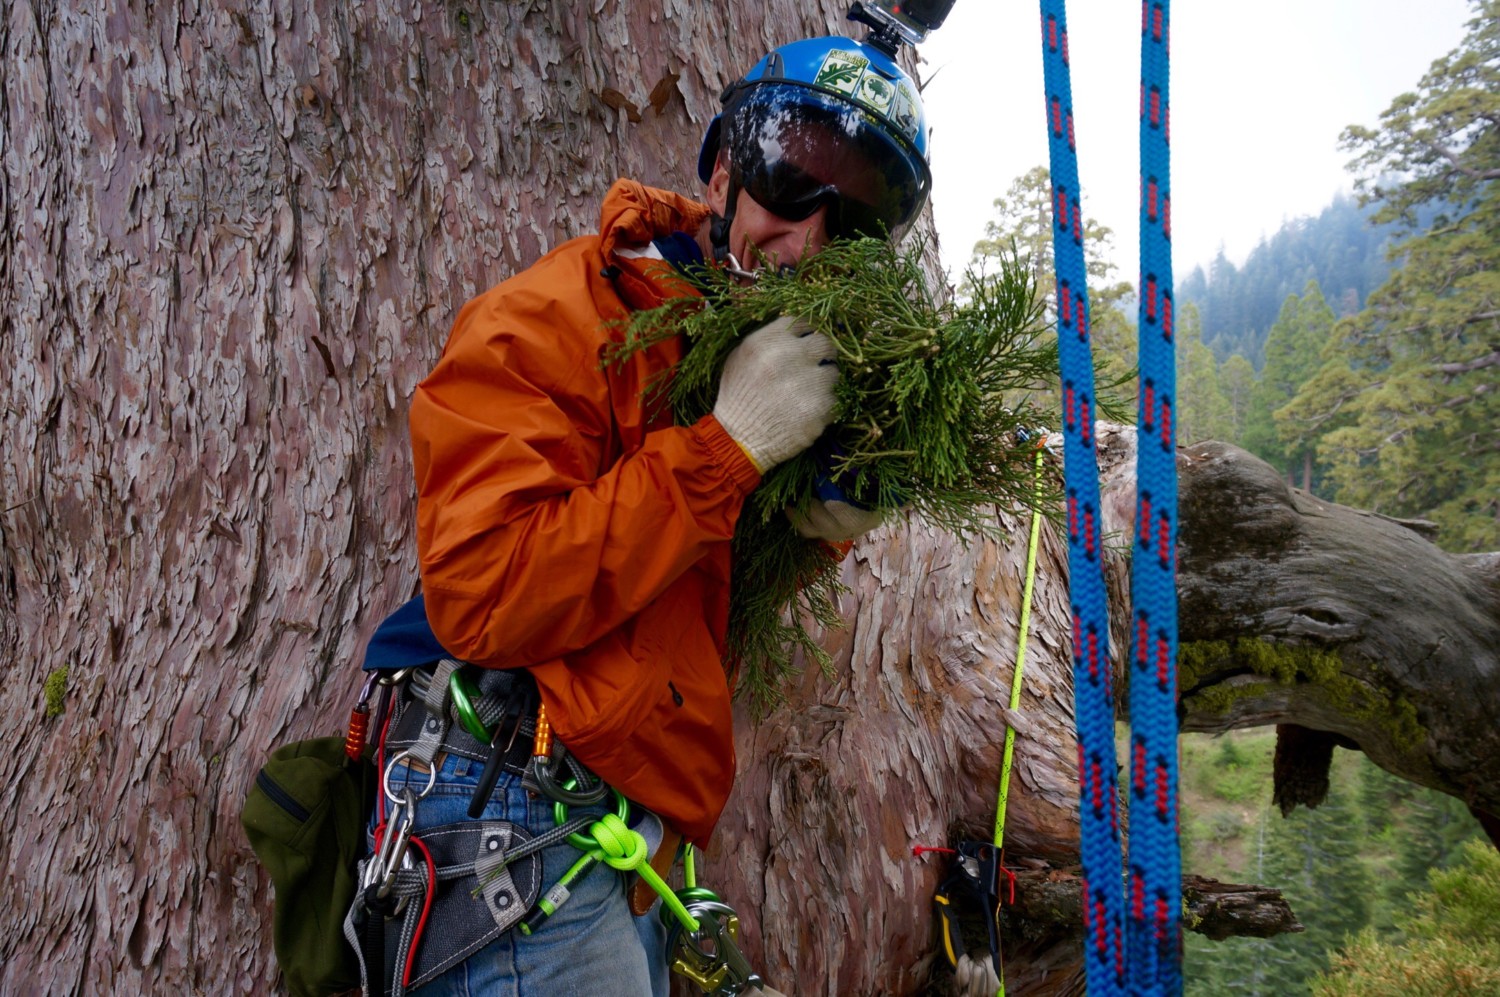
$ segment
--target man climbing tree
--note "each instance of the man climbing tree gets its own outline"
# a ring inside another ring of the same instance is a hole
[[[836,345],[798,314],[782,314],[746,333],[725,360],[712,412],[688,426],[674,425],[654,386],[682,360],[683,336],[604,365],[599,360],[624,339],[619,315],[703,298],[708,266],[752,284],[761,269],[791,268],[835,239],[901,238],[925,205],[931,181],[920,88],[895,62],[896,44],[872,14],[869,43],[831,35],[781,45],[725,90],[698,157],[705,203],[622,179],[607,194],[597,235],[574,240],[464,306],[435,370],[418,385],[411,410],[423,600],[414,617],[434,651],[386,666],[406,676],[389,729],[375,719],[385,792],[373,818],[376,842],[346,923],[368,993],[426,986],[495,995],[525,990],[666,996],[668,965],[691,963],[685,932],[705,937],[713,955],[687,975],[732,994],[761,984],[736,949],[727,914],[695,892],[679,897],[663,883],[683,841],[705,848],[727,800],[735,769],[728,658],[732,537],[761,476],[810,447],[835,417]],[[844,544],[878,526],[883,516],[833,491],[787,513],[802,538]],[[432,844],[432,866],[462,873],[401,878],[393,857]],[[493,721],[450,722],[476,699]],[[496,867],[469,840],[488,836]],[[532,720],[534,748],[517,735]]]

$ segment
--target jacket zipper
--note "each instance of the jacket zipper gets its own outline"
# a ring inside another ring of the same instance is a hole
[[[272,801],[300,822],[305,822],[310,815],[309,811],[305,808],[282,787],[273,780],[265,771],[261,770],[257,775],[256,780],[258,786]]]

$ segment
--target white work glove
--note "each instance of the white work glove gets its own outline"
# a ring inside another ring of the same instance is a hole
[[[763,985],[760,987],[744,991],[745,997],[787,997],[782,992],[770,988]]]
[[[805,511],[793,506],[788,506],[785,511],[796,532],[804,538],[831,541],[842,541],[855,539],[880,525],[884,517],[880,511],[862,508],[853,504],[832,499],[828,500],[813,498]]]
[[[785,315],[747,335],[726,359],[713,414],[726,431],[749,456],[762,474],[810,446],[831,421],[835,402],[833,387],[839,376],[833,361],[837,350],[827,336],[815,332],[801,319]]]

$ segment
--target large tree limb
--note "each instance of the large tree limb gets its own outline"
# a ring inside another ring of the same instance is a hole
[[[1183,661],[1180,678],[1185,730],[1210,731],[1279,722],[1337,734],[1356,744],[1383,768],[1494,813],[1500,806],[1500,554],[1454,555],[1444,552],[1400,521],[1330,503],[1286,486],[1269,466],[1241,450],[1218,442],[1188,447],[1181,456],[1182,520],[1179,555]]]
[[[913,523],[866,538],[846,564],[845,628],[824,639],[836,662],[833,677],[808,672],[789,705],[757,725],[741,724],[739,783],[704,874],[747,912],[747,947],[773,983],[793,984],[799,994],[918,993],[940,976],[930,898],[947,869],[931,856],[914,860],[910,847],[990,835],[1025,558],[1025,518],[1001,512],[1008,539],[967,544]],[[1500,557],[1445,554],[1401,521],[1328,503],[1288,488],[1269,466],[1235,447],[1207,442],[1180,451],[1184,729],[1204,732],[1280,723],[1357,745],[1392,772],[1491,808],[1500,800],[1500,690],[1495,683],[1500,609],[1495,590]],[[1078,860],[1065,545],[1044,527],[1005,841],[1009,865],[1039,869],[1032,878],[1055,885]],[[1133,512],[1133,433],[1109,428],[1099,434],[1105,527],[1116,541],[1106,564],[1115,648],[1128,605],[1123,547]],[[1012,919],[1006,982],[1017,993],[1077,993],[1080,986],[1078,936]],[[1315,737],[1287,748],[1289,769],[1324,756]],[[1293,783],[1282,802],[1311,802]],[[1213,921],[1213,931],[1237,930],[1232,919]],[[1044,907],[1050,885],[1027,904]],[[816,917],[797,917],[812,902]]]
[[[1228,883],[1190,874],[1183,879],[1184,929],[1219,941],[1231,937],[1268,937],[1305,930],[1279,889]],[[1048,870],[1022,870],[1016,874],[1015,899],[1002,907],[1002,915],[1010,921],[1018,934],[1046,931],[1078,935],[1082,933],[1081,881],[1076,875]]]

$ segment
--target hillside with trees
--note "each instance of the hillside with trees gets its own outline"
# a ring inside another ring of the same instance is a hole
[[[1421,946],[1424,903],[1416,898],[1431,886],[1430,876],[1473,866],[1466,847],[1472,841],[1493,856],[1476,821],[1457,800],[1394,778],[1357,752],[1335,752],[1328,796],[1316,809],[1299,808],[1282,818],[1266,789],[1272,778],[1274,735],[1270,730],[1245,730],[1215,738],[1188,737],[1183,740],[1182,831],[1185,866],[1223,881],[1272,884],[1283,890],[1306,930],[1267,938],[1230,938],[1215,942],[1195,933],[1187,937],[1185,964],[1186,997],[1214,997],[1221,994],[1276,996],[1307,992],[1322,974],[1337,969],[1345,977],[1351,955]],[[1402,992],[1332,988],[1327,993]],[[1494,928],[1483,938],[1490,947],[1500,941]],[[1438,904],[1435,914],[1441,919],[1452,908]],[[1494,862],[1480,855],[1480,867],[1490,870]]]
[[[1442,542],[1453,550],[1490,550],[1500,539],[1500,390],[1500,124],[1500,3],[1489,0],[1475,5],[1476,16],[1460,48],[1435,61],[1414,92],[1399,96],[1382,115],[1378,128],[1348,127],[1342,139],[1352,153],[1362,199],[1376,208],[1375,221],[1398,226],[1392,254],[1398,268],[1370,297],[1364,309],[1338,324],[1321,355],[1322,366],[1275,415],[1279,437],[1286,443],[1314,448],[1337,499],[1395,516],[1429,518],[1438,525]]]
[[[1223,255],[1178,284],[1179,437],[1183,442],[1212,438],[1244,446],[1280,470],[1286,481],[1321,497],[1397,517],[1432,522],[1442,545],[1454,551],[1485,551],[1500,543],[1500,390],[1500,40],[1500,2],[1476,0],[1469,32],[1457,49],[1434,62],[1414,91],[1396,96],[1375,127],[1351,125],[1342,136],[1358,197],[1337,196],[1319,215],[1286,224],[1237,267]],[[1009,245],[1032,257],[1044,295],[1050,285],[1042,274],[1051,252],[1043,170],[1033,170],[996,203],[997,215],[973,253],[979,267]],[[1133,361],[1131,290],[1098,261],[1091,263],[1095,349],[1107,368],[1128,370]],[[1092,222],[1085,234],[1098,246],[1109,232]]]
[[[1318,283],[1331,306],[1340,317],[1360,310],[1369,294],[1384,281],[1392,268],[1385,251],[1394,230],[1393,225],[1373,223],[1374,209],[1341,192],[1318,215],[1288,220],[1270,237],[1261,241],[1239,267],[1221,250],[1208,267],[1196,266],[1177,283],[1177,304],[1193,304],[1202,316],[1203,340],[1222,363],[1236,353],[1249,359],[1258,369],[1263,363],[1267,335],[1288,296],[1302,294],[1310,281]]]

